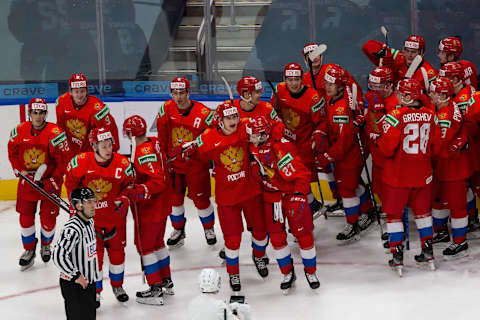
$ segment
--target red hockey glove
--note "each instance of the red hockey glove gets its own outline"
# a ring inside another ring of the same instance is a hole
[[[325,168],[329,166],[331,162],[335,159],[331,158],[326,152],[317,156],[317,167],[321,169],[323,172],[323,168]]]
[[[128,198],[128,197],[123,195],[118,197],[114,200],[115,206],[115,210],[114,208],[115,213],[123,217],[127,217],[125,216],[127,215],[130,202]]]
[[[292,195],[288,197],[287,198],[285,206],[286,213],[285,211],[286,216],[290,218],[295,220],[299,220],[301,217],[308,204],[307,196],[305,194],[298,192],[297,192]]]
[[[357,115],[353,122],[353,123],[356,127],[361,128],[365,125],[365,116],[360,114],[358,115]]]
[[[388,52],[383,58],[382,61],[382,66],[388,68],[393,68],[394,62],[394,58],[389,49]]]
[[[449,147],[449,151],[454,152],[462,150],[468,148],[468,139],[467,139],[463,137],[457,137],[452,143]]]
[[[312,149],[314,152],[314,154],[323,153],[327,146],[327,137],[326,133],[320,130],[315,130],[312,134],[311,140],[312,144]]]
[[[60,191],[61,185],[57,184],[54,178],[52,177],[48,178],[45,178],[38,182],[36,183],[41,187],[48,193],[58,193],[56,192]]]
[[[127,188],[127,194],[130,200],[134,202],[138,201],[142,202],[143,201],[148,200],[152,197],[146,185],[142,184],[134,184],[128,187]]]

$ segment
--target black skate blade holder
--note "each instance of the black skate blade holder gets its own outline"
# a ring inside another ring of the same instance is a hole
[[[240,295],[235,293],[233,293],[230,298],[229,304],[230,303],[239,303],[244,304],[245,302],[245,297],[244,295]]]

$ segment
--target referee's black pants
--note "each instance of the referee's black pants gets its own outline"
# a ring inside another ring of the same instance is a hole
[[[96,300],[96,293],[95,284],[89,284],[85,290],[80,284],[62,279],[60,279],[60,286],[65,305],[66,317],[69,320],[73,320],[77,319],[86,320],[96,319],[96,308],[95,304]]]

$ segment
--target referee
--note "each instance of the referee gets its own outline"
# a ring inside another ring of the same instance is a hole
[[[54,248],[53,253],[53,260],[55,264],[60,270],[60,286],[62,295],[64,299],[65,308],[67,319],[96,319],[96,304],[95,281],[99,279],[99,273],[96,248],[96,238],[93,219],[91,219],[95,214],[95,208],[97,199],[93,191],[87,187],[82,187],[72,191],[71,196],[71,204],[76,212],[66,223],[60,238]]]

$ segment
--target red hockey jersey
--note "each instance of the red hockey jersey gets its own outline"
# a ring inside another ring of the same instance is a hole
[[[463,68],[464,74],[464,80],[463,78],[464,83],[468,85],[472,85],[475,89],[476,90],[478,90],[477,77],[477,71],[475,65],[471,62],[467,60],[458,60],[460,61],[456,61],[461,64]]]
[[[80,187],[88,187],[94,191],[98,201],[94,218],[95,226],[110,226],[116,224],[126,223],[125,216],[118,216],[115,211],[116,206],[113,201],[126,192],[124,190],[133,180],[133,170],[132,166],[126,157],[114,152],[110,163],[100,164],[96,161],[93,152],[88,152],[79,154],[71,159],[67,167],[65,183],[68,194],[73,190]]]
[[[465,179],[471,176],[472,172],[471,165],[469,157],[468,150],[460,150],[456,152],[449,151],[449,147],[460,134],[460,132],[463,122],[462,116],[457,105],[450,101],[449,105],[440,108],[437,112],[438,125],[437,128],[440,132],[435,135],[436,141],[434,141],[434,154],[438,154],[438,156],[434,157],[434,173],[435,179],[442,181],[453,181]]]
[[[173,157],[174,152],[174,148],[180,146],[186,142],[192,141],[200,135],[208,127],[212,124],[214,113],[206,106],[196,101],[191,101],[192,103],[188,110],[184,113],[180,112],[176,103],[172,100],[168,100],[160,107],[156,121],[158,136],[162,149],[167,151],[168,158]],[[179,158],[174,160],[172,164],[175,171],[183,174],[196,170],[205,170],[205,166],[199,166],[197,162],[193,161],[186,163],[183,159]]]
[[[59,188],[63,183],[63,176],[69,159],[70,151],[66,134],[57,125],[47,122],[44,128],[40,130],[33,129],[31,121],[27,121],[20,124],[11,131],[10,138],[8,144],[8,156],[13,169],[20,171],[28,171],[32,176],[41,164],[47,164],[47,169],[42,178],[46,178],[53,177]],[[18,185],[17,192],[18,197],[26,200],[35,201],[43,198],[38,191],[33,190],[22,178]]]
[[[166,218],[171,212],[171,194],[169,193],[171,184],[169,181],[170,175],[168,175],[166,168],[166,156],[161,147],[160,141],[156,138],[150,136],[148,141],[136,146],[134,166],[136,174],[135,179],[135,184],[143,184],[148,188],[148,192],[151,194],[151,198],[138,204],[140,214],[139,218],[143,221],[159,222]]]
[[[57,125],[66,132],[72,152],[72,157],[82,152],[93,151],[88,140],[88,133],[94,128],[98,128],[103,127],[107,129],[111,132],[113,139],[113,151],[119,150],[119,142],[118,129],[114,119],[109,110],[108,106],[94,96],[88,95],[87,101],[83,106],[79,107],[75,106],[71,94],[68,92],[58,98],[56,102],[56,107]]]
[[[272,202],[276,202],[281,200],[284,194],[292,194],[295,192],[300,192],[307,195],[310,191],[310,170],[306,168],[297,154],[294,145],[286,139],[282,139],[279,141],[272,141],[256,148],[253,144],[249,144],[249,151],[255,161],[250,162],[252,176],[261,183],[263,191],[263,197],[265,201]]]
[[[382,124],[383,135],[377,139],[377,143],[380,150],[386,158],[382,180],[387,184],[396,187],[422,187],[428,185],[432,180],[432,167],[431,163],[432,153],[432,143],[437,124],[437,119],[434,112],[428,108],[422,107],[417,109],[408,107],[400,107],[389,112]]]
[[[204,160],[213,160],[215,167],[215,191],[217,204],[227,206],[231,206],[242,202],[257,195],[261,192],[259,185],[251,176],[249,172],[248,143],[244,120],[240,122],[236,131],[229,135],[224,135],[220,128],[208,129],[197,138],[198,151],[195,158]]]

